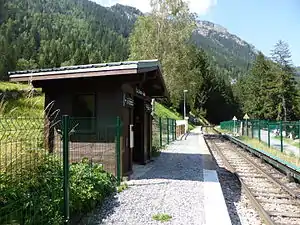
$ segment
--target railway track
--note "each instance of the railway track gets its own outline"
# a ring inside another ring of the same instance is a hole
[[[257,210],[265,224],[288,225],[300,225],[300,205],[299,188],[296,187],[292,189],[287,185],[288,181],[285,175],[267,165],[262,163],[256,158],[252,156],[241,148],[235,146],[221,136],[217,135],[205,135],[205,140],[208,146],[219,166],[224,166],[228,170],[236,175],[240,181],[241,185],[250,201]]]

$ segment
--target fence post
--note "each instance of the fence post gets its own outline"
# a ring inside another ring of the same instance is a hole
[[[160,147],[162,147],[162,119],[163,118],[159,117],[159,129],[160,143]]]
[[[174,142],[176,139],[176,121],[174,118],[173,123],[173,130],[174,138]]]
[[[280,121],[280,137],[281,149],[280,147],[281,151],[282,153],[283,151],[283,134],[282,136],[283,128],[282,121]]]
[[[121,181],[121,154],[120,147],[121,125],[120,117],[117,117],[116,126],[116,165],[117,163],[116,168],[117,184],[120,185]]]
[[[261,140],[261,131],[260,120],[258,120],[258,133],[259,143]]]
[[[254,121],[252,121],[251,124],[251,137],[254,138]]]
[[[169,132],[170,134],[169,129],[169,118],[167,118],[167,144],[169,144]]]
[[[299,153],[300,153],[300,121],[298,121],[298,139],[299,139]],[[300,154],[299,155],[300,155]]]
[[[64,202],[64,224],[67,225],[69,224],[70,215],[69,214],[69,133],[70,119],[68,115],[64,115],[62,118],[62,122],[63,130],[62,134],[63,142],[63,182]]]
[[[172,141],[176,140],[175,139],[175,135],[174,132],[175,128],[174,127],[175,121],[176,120],[172,119]]]
[[[268,135],[268,147],[270,147],[270,126],[269,121],[267,121]]]

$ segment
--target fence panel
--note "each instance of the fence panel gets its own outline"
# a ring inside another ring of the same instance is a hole
[[[0,224],[58,224],[62,223],[63,215],[61,209],[63,205],[63,184],[62,167],[63,163],[61,154],[53,154],[53,148],[62,149],[61,143],[57,143],[56,147],[51,141],[54,137],[54,133],[50,132],[49,128],[60,126],[61,120],[54,123],[42,118],[0,118],[0,213]],[[59,139],[62,135],[57,134]]]

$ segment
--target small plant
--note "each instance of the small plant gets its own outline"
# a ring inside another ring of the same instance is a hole
[[[173,217],[168,214],[155,214],[157,215],[153,215],[152,219],[153,217],[153,221],[154,220],[162,222],[166,222],[172,219],[172,218]]]
[[[156,146],[152,146],[152,157],[156,157],[160,156],[161,152],[161,150]]]
[[[128,189],[128,184],[126,183],[122,183],[121,185],[117,187],[117,192],[119,193],[127,189]]]

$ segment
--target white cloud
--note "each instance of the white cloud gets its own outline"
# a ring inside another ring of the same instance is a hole
[[[148,0],[92,0],[104,6],[111,6],[117,3],[125,5],[127,5],[135,7],[139,9],[143,12],[149,12],[150,10],[150,1]],[[191,11],[196,13],[199,15],[204,15],[208,13],[210,9],[216,5],[217,4],[217,0],[188,0]]]

